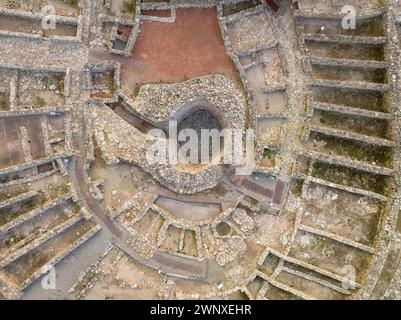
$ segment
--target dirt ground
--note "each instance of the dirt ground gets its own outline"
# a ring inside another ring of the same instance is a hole
[[[123,82],[127,88],[127,93],[132,93],[136,84],[153,83],[163,82],[168,83],[181,82],[191,78],[213,74],[224,74],[234,78],[238,77],[233,64],[226,51],[218,23],[216,9],[196,9],[178,9],[176,23],[143,22],[141,32],[134,47],[132,59],[140,63],[131,67],[123,66]]]
[[[41,125],[41,117],[32,117],[28,118],[6,118],[0,121],[0,169],[2,169],[12,165],[16,165],[24,162],[24,157],[19,132],[19,127],[26,126],[29,134],[31,151],[33,159],[36,160],[45,157],[45,149],[43,139]]]

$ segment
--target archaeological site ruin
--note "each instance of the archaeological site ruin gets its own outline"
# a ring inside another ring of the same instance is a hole
[[[401,300],[401,3],[393,0],[0,0],[0,300],[107,300]],[[167,161],[150,161],[149,156],[164,155]],[[231,163],[224,157],[234,149]],[[204,134],[219,133],[217,140]],[[196,148],[187,147],[193,138]],[[191,162],[179,161],[191,155]]]

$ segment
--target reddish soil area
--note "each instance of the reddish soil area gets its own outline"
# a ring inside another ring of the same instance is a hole
[[[33,161],[46,157],[41,125],[42,117],[40,116],[31,116],[29,117],[18,117],[5,118],[0,120],[0,170],[10,166],[17,165],[25,162],[19,130],[20,127],[25,126],[28,131],[28,136],[30,140],[30,149]]]
[[[141,32],[134,47],[131,59],[139,63],[123,67],[123,85],[128,93],[132,93],[137,84],[164,82],[168,83],[181,82],[196,77],[212,74],[225,74],[237,80],[237,73],[224,45],[217,19],[217,13],[215,8],[205,9],[191,8],[191,9],[177,9],[177,18],[175,23],[164,23],[144,21],[142,25]]]
[[[141,12],[142,16],[148,16],[165,17],[171,17],[172,15],[171,10],[142,10]]]

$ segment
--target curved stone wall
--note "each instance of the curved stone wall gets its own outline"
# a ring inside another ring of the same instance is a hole
[[[222,75],[214,75],[192,79],[183,83],[171,84],[155,84],[145,85],[140,88],[137,98],[132,108],[144,118],[157,127],[166,128],[170,120],[175,120],[179,121],[200,106],[213,114],[223,127],[236,129],[245,127],[245,101],[241,92],[230,78]]]

